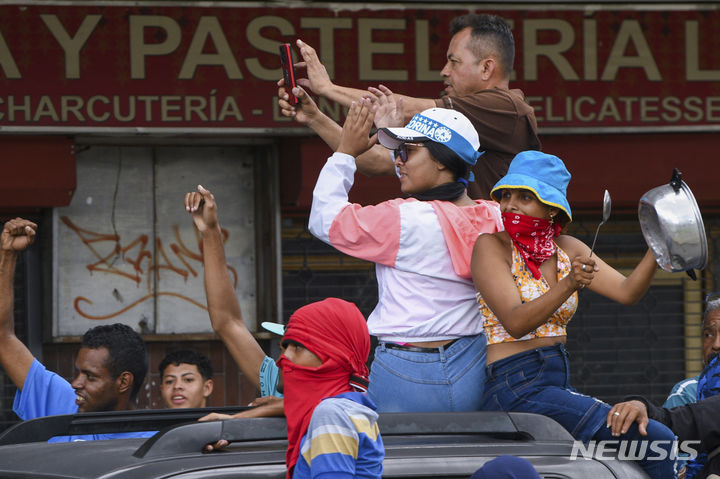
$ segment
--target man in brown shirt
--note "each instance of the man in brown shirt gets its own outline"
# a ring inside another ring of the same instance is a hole
[[[445,96],[439,99],[423,99],[394,94],[385,88],[376,91],[376,95],[385,94],[387,101],[401,102],[404,114],[403,124],[415,114],[435,106],[459,110],[469,118],[478,132],[481,146],[485,152],[474,168],[475,182],[469,186],[468,192],[472,198],[490,199],[489,190],[506,172],[511,159],[520,151],[541,149],[537,134],[537,125],[533,109],[525,102],[522,90],[509,90],[509,80],[514,58],[514,40],[509,25],[501,18],[491,15],[468,14],[453,19],[450,26],[452,36],[447,52],[447,62],[441,73],[445,86]],[[367,95],[366,91],[337,85],[333,83],[312,47],[298,39],[297,44],[306,66],[308,78],[297,80],[301,86],[310,88],[314,93],[347,106]],[[306,112],[287,103],[287,93],[280,87],[280,108],[285,116],[294,116],[299,122],[306,124],[319,134],[331,148],[337,148],[342,127],[316,111]],[[368,175],[394,175],[394,167],[386,149],[377,146],[356,159],[359,171]]]

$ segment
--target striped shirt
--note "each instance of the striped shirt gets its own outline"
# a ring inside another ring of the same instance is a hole
[[[363,393],[349,392],[325,399],[315,408],[307,431],[301,441],[300,454],[293,473],[293,479],[320,478],[381,478],[383,469],[384,448],[377,421],[378,415],[375,411],[375,405]]]

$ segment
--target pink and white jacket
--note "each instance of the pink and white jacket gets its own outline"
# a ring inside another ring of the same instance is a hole
[[[354,157],[336,152],[327,161],[320,174],[314,190],[309,229],[313,235],[346,254],[376,263],[376,273],[379,291],[379,302],[367,321],[370,333],[383,341],[404,342],[439,341],[483,333],[483,329],[470,272],[470,260],[475,241],[480,233],[493,233],[503,228],[498,204],[480,199],[474,206],[459,207],[447,201],[419,201],[413,198],[386,201],[374,206],[364,206],[348,203],[348,193],[353,184],[356,169]]]

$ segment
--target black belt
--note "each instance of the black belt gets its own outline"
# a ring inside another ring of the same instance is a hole
[[[431,348],[421,347],[409,345],[404,345],[396,343],[388,342],[384,343],[385,347],[389,349],[401,350],[405,351],[423,353],[439,353],[440,348],[446,349],[458,339],[455,339],[440,347]]]

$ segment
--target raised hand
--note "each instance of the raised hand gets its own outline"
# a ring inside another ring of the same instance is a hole
[[[377,128],[396,127],[400,127],[404,126],[404,111],[402,98],[396,98],[391,90],[383,85],[379,85],[378,88],[373,87],[369,87],[368,90],[371,95],[367,96],[376,107],[375,117],[374,121]]]
[[[325,67],[320,61],[314,48],[298,39],[296,43],[302,57],[303,61],[295,64],[296,68],[306,68],[306,73],[308,78],[300,78],[296,81],[300,86],[308,88],[318,95],[327,96],[327,92],[334,86]]]
[[[34,242],[37,228],[37,224],[19,217],[6,222],[0,235],[0,248],[4,251],[11,251],[18,252],[24,250]]]
[[[373,123],[375,106],[374,108],[368,99],[362,99],[359,103],[353,102],[351,105],[342,130],[342,134],[339,145],[336,151],[341,153],[345,153],[356,158],[374,145],[377,141],[377,134],[369,138],[369,133]]]
[[[205,189],[202,185],[198,185],[198,192],[192,192],[186,193],[184,202],[186,211],[192,214],[193,221],[198,229],[201,233],[210,229],[217,228],[218,224],[217,206],[214,197],[210,191]]]

